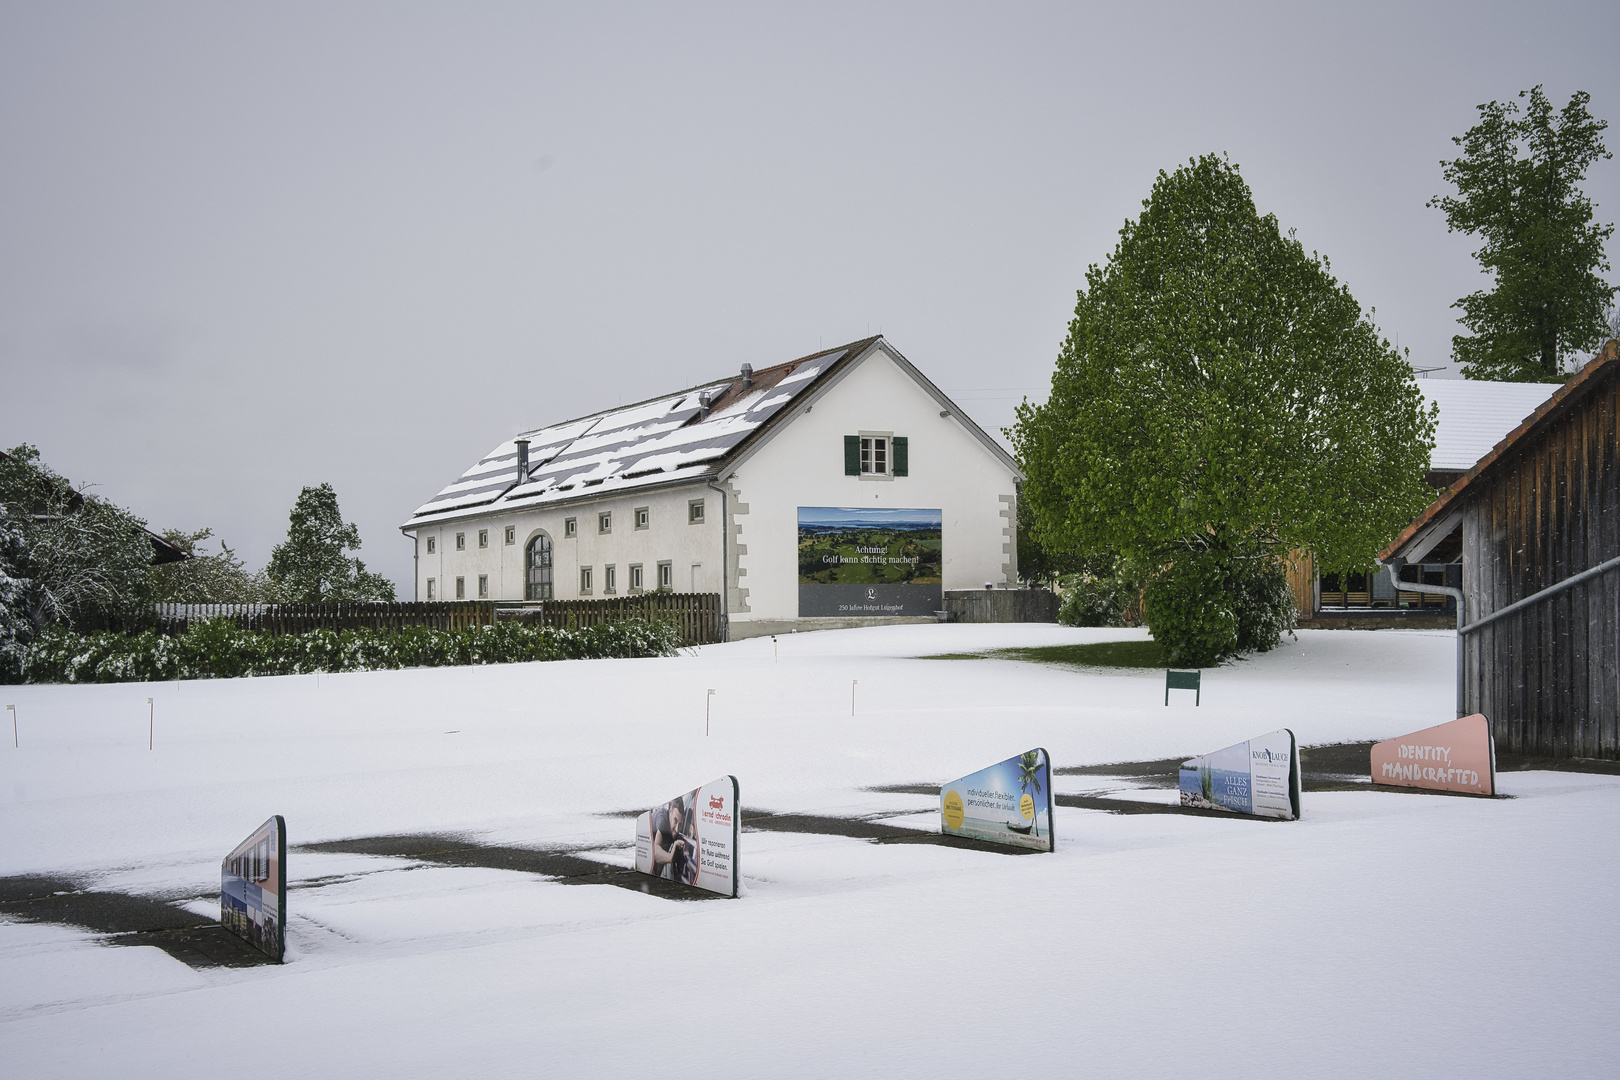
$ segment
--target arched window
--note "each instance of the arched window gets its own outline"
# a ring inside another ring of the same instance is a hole
[[[549,600],[553,598],[553,546],[549,537],[542,533],[531,539],[526,551],[526,599],[531,601],[540,600]]]

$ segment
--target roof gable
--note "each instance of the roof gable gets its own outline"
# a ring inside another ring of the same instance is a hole
[[[1567,407],[1582,399],[1589,391],[1620,372],[1620,343],[1611,339],[1596,356],[1578,373],[1571,377],[1527,417],[1515,427],[1394,539],[1379,555],[1380,561],[1388,560],[1407,546],[1437,520],[1447,517],[1464,492],[1519,444],[1533,437],[1563,414]]]

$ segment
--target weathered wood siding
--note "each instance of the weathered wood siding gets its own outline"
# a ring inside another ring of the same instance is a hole
[[[1620,554],[1620,484],[1617,480],[1617,379],[1611,374],[1515,446],[1464,494],[1463,543],[1464,586],[1470,623]],[[1620,758],[1620,690],[1620,570],[1575,586],[1466,636],[1466,711],[1484,713],[1499,745],[1516,753],[1565,757]]]

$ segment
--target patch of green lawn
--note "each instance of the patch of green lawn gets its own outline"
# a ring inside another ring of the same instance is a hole
[[[988,654],[982,653],[947,653],[945,654],[937,654],[917,657],[918,659],[941,660],[974,660],[987,658]]]
[[[1161,648],[1156,641],[1116,641],[1054,646],[997,649],[991,654],[999,658],[1074,666],[1120,668],[1162,668],[1166,666]]]

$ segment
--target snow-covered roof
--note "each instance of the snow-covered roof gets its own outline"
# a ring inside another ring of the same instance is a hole
[[[727,457],[846,357],[858,356],[879,339],[872,338],[755,372],[745,390],[740,374],[642,402],[518,434],[496,446],[456,480],[415,511],[402,529],[501,508],[522,509],[712,476]],[[529,472],[524,484],[517,484],[519,439],[529,440]],[[711,401],[708,416],[702,416],[702,395]]]
[[[1430,469],[1442,471],[1468,470],[1557,390],[1560,384],[1473,381],[1467,380],[1417,379],[1417,385],[1428,403],[1437,403],[1439,407],[1435,446],[1431,458]]]

